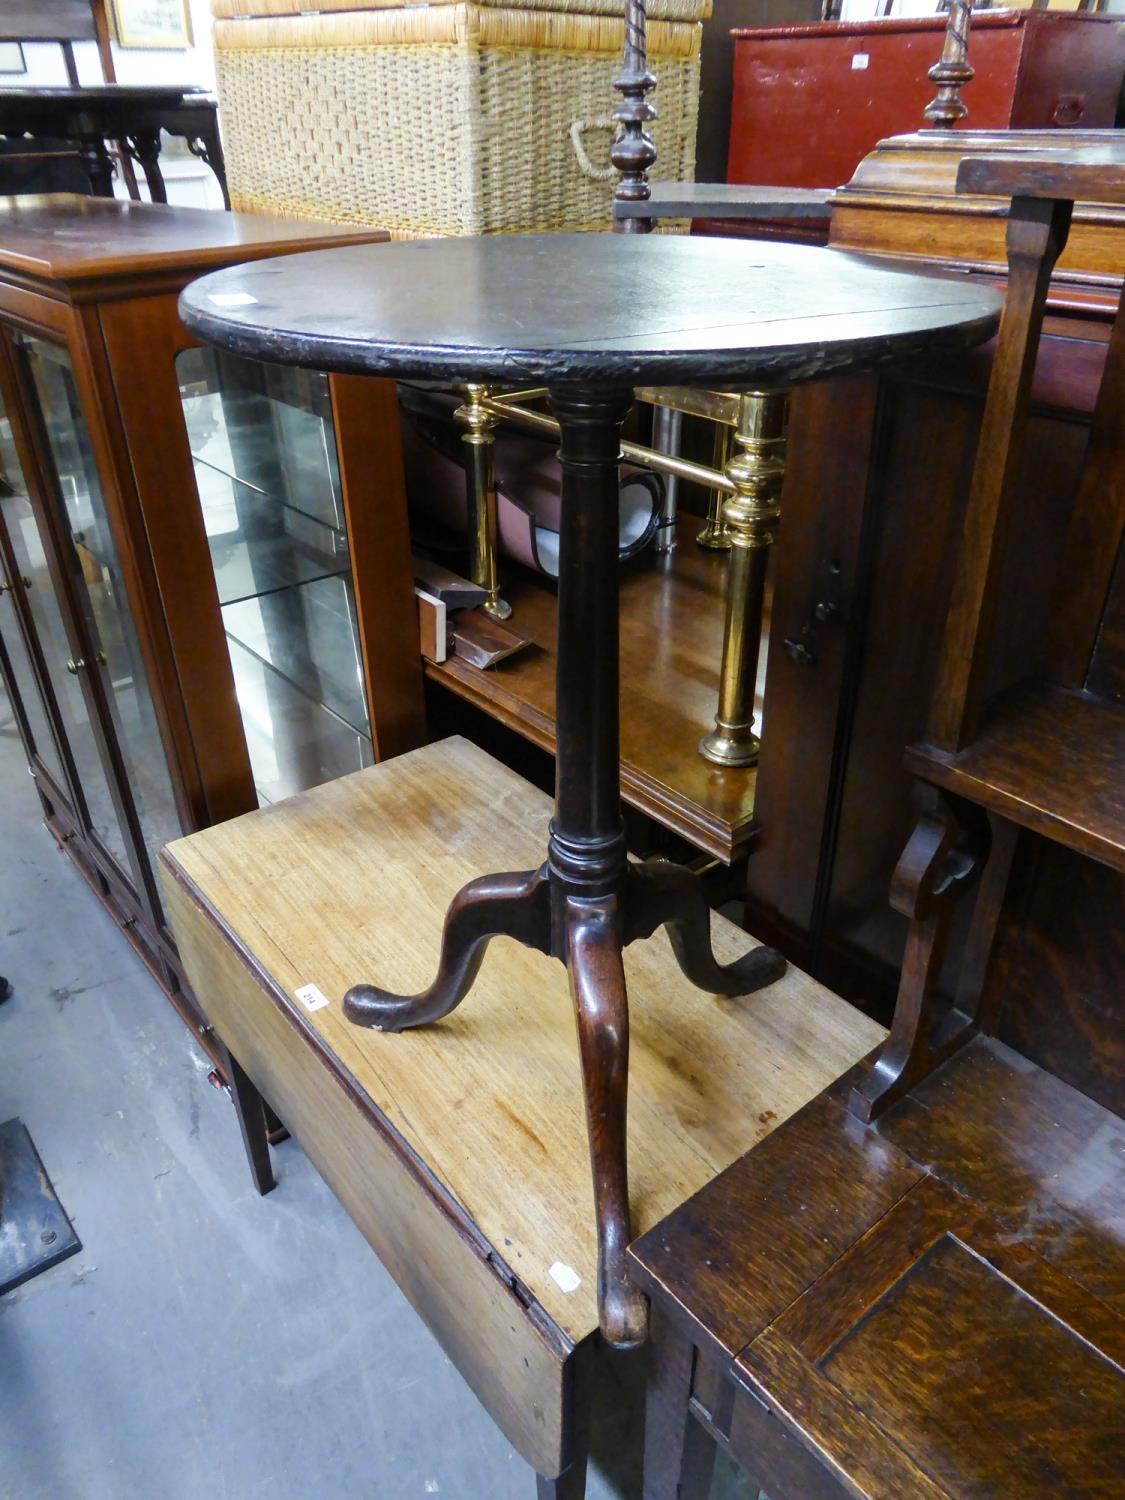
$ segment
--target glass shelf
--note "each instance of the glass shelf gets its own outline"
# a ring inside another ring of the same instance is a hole
[[[191,349],[178,356],[177,371],[203,515],[258,799],[270,802],[373,763],[373,751],[327,376],[264,365],[210,349]]]
[[[347,574],[349,563],[345,534],[318,521],[197,461],[194,466],[220,602],[227,605],[325,577]]]
[[[177,368],[192,453],[202,463],[335,529],[344,530],[343,502],[325,377],[308,372],[284,370],[210,350],[194,349],[180,355]]]
[[[228,646],[256,789],[261,804],[268,804],[375,763],[370,737],[354,729],[228,635]]]
[[[368,718],[359,643],[350,626],[355,614],[350,576],[320,578],[299,586],[229,604],[222,610],[227,636],[260,659],[295,688],[323,706],[361,734],[368,735]]]

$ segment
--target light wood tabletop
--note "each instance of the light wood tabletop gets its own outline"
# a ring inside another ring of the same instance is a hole
[[[441,1023],[394,1034],[356,1026],[345,1018],[340,1001],[352,984],[377,976],[406,990],[420,986],[434,967],[447,903],[465,881],[493,867],[533,867],[545,844],[549,798],[462,738],[434,744],[172,843],[161,856],[167,906],[193,992],[223,1043],[296,1137],[395,1280],[511,1442],[539,1473],[540,1495],[569,1500],[582,1495],[598,1308],[598,1249],[574,1011],[563,966],[507,937],[494,938],[471,995]],[[624,953],[632,1000],[629,1140],[633,1202],[640,1231],[655,1225],[881,1041],[882,1028],[793,968],[772,986],[742,1000],[712,999],[683,976],[664,931]],[[754,942],[732,923],[713,916],[713,941],[720,962],[742,955]]]
[[[465,740],[455,737],[170,844],[167,856],[256,961],[276,1000],[334,1056],[415,1154],[426,1164],[563,1331],[576,1343],[597,1326],[595,1230],[573,1012],[564,968],[507,938],[495,938],[469,1000],[438,1026],[393,1035],[366,1030],[345,1021],[339,1003],[348,986],[374,976],[407,992],[425,985],[435,965],[444,909],[464,881],[489,869],[533,866],[544,846],[551,805],[544,795]],[[875,1046],[884,1029],[794,967],[775,985],[743,1000],[707,996],[684,978],[663,932],[625,951],[632,1005],[629,1148],[638,1232],[648,1229]],[[712,935],[720,962],[731,961],[754,944],[746,933],[715,914]],[[330,1004],[310,1013],[294,994],[308,983],[318,986]],[[578,1274],[578,1286],[564,1290],[551,1270],[560,1261]]]

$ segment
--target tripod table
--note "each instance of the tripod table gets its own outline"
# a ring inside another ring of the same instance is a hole
[[[408,997],[360,982],[344,996],[344,1012],[354,1023],[390,1031],[437,1022],[452,1011],[471,987],[491,936],[506,934],[567,964],[577,1019],[598,1230],[600,1324],[607,1341],[624,1347],[644,1339],[646,1304],[624,1273],[630,1225],[625,1139],[629,1020],[621,949],[666,924],[678,962],[691,981],[716,995],[743,996],[779,977],[785,960],[766,947],[722,967],[711,953],[708,904],[694,874],[663,860],[632,865],[627,858],[619,801],[617,509],[620,430],[637,386],[688,385],[737,389],[753,409],[740,425],[741,501],[755,511],[759,535],[778,521],[785,393],[796,383],[871,369],[928,351],[962,349],[988,338],[999,320],[998,294],[968,277],[922,277],[836,250],[705,238],[558,234],[417,241],[294,255],[212,273],[187,288],[181,298],[182,319],[199,337],[249,357],[330,371],[547,388],[559,426],[563,477],[557,659],[557,772],[555,810],[544,864],[537,870],[484,876],[463,887],[446,914],[438,974],[427,991]]]

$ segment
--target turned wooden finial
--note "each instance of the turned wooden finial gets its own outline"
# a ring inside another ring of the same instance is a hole
[[[648,171],[656,160],[656,146],[644,126],[656,117],[656,110],[646,97],[657,84],[647,65],[646,18],[645,0],[626,0],[625,37],[622,69],[614,80],[614,87],[624,97],[611,116],[623,127],[610,152],[610,159],[621,175],[615,190],[615,200],[631,202],[643,202],[649,199]],[[621,232],[642,233],[652,231],[652,218],[625,217],[615,220],[615,228]]]
[[[975,71],[968,61],[969,36],[972,12],[972,0],[951,0],[942,55],[940,59],[929,71],[929,77],[938,87],[937,94],[924,110],[924,117],[938,128],[950,128],[967,115],[968,111],[960,96],[962,88],[973,80]]]

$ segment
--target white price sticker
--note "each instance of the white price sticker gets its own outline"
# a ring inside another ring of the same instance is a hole
[[[259,300],[247,292],[222,293],[208,294],[208,299],[217,306],[226,308],[256,305]]]
[[[329,1005],[329,998],[314,984],[308,984],[294,990],[295,995],[311,1013]]]
[[[581,1283],[581,1278],[574,1269],[562,1262],[555,1262],[549,1269],[549,1274],[555,1281],[564,1293],[570,1294],[577,1290]]]
[[[870,55],[866,53],[860,53],[853,54],[851,61],[851,66],[853,70],[865,70],[869,67]]]

